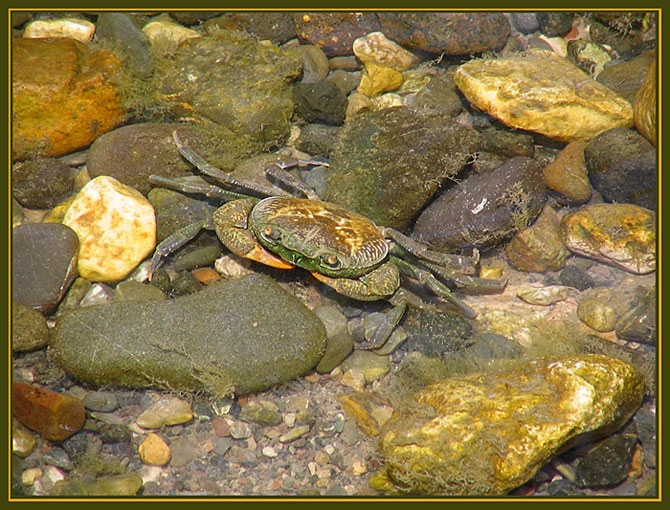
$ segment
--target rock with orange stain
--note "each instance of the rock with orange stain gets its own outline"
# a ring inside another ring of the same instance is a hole
[[[110,176],[100,176],[89,182],[77,195],[64,216],[63,224],[75,231],[80,241],[79,252],[78,269],[80,276],[90,281],[98,281],[111,282],[120,280],[126,276],[146,257],[153,251],[156,243],[156,221],[154,209],[148,201],[135,189],[124,185]]]
[[[86,416],[85,408],[81,400],[67,395],[40,388],[15,381],[12,390],[12,413],[17,420],[27,427],[40,433],[47,439],[53,441],[62,441],[68,438],[76,432],[83,426]]]
[[[85,147],[101,135],[119,125],[124,119],[124,111],[117,90],[109,81],[109,76],[118,69],[119,62],[111,52],[104,50],[92,51],[82,43],[70,38],[19,38],[12,41],[12,126],[13,130],[12,147],[14,159],[26,159],[38,156],[51,157],[63,155]]]

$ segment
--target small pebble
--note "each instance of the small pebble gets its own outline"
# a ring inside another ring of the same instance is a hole
[[[97,392],[89,392],[83,400],[84,406],[91,411],[108,412],[114,411],[118,405],[118,401],[115,395],[111,392],[97,391]]]
[[[278,452],[272,447],[271,446],[267,446],[263,448],[261,453],[266,457],[270,458],[274,458],[278,456]]]
[[[346,370],[340,381],[341,384],[354,390],[355,391],[363,391],[365,384],[365,377],[363,373],[353,369]]]
[[[250,425],[248,423],[240,421],[234,421],[230,426],[230,435],[235,439],[245,439],[250,437],[252,433]]]
[[[175,425],[187,422],[192,419],[193,415],[190,404],[187,402],[178,398],[171,397],[162,399],[149,406],[137,419],[137,424],[141,427],[151,429],[156,429],[166,425]]]
[[[42,457],[45,462],[50,465],[58,467],[63,469],[69,471],[73,469],[73,465],[67,452],[63,449],[58,447],[54,447],[45,452]]]
[[[309,425],[298,425],[293,428],[278,438],[281,443],[286,443],[291,442],[299,438],[308,433],[310,429]]]
[[[161,437],[154,433],[150,433],[140,445],[138,451],[140,458],[145,464],[159,466],[165,465],[169,462],[171,454],[169,447]]]
[[[21,478],[22,484],[25,486],[32,486],[36,480],[40,479],[44,474],[41,468],[37,467],[33,467],[35,468],[30,468],[23,471]]]

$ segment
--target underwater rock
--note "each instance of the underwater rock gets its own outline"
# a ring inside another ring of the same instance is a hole
[[[616,128],[602,133],[590,141],[585,147],[584,156],[591,184],[608,201],[633,204],[655,210],[656,206],[656,152],[653,146],[642,136],[633,130],[622,128]]]
[[[618,316],[614,307],[599,299],[592,298],[588,298],[580,301],[577,310],[577,315],[583,323],[597,331],[604,332],[608,332],[614,330],[617,322]]]
[[[381,27],[376,13],[366,12],[300,12],[292,14],[298,38],[308,44],[313,44],[321,48],[328,57],[347,55],[353,55],[352,47],[354,40],[371,32],[379,31]]]
[[[511,30],[509,23],[502,13],[453,13],[431,12],[381,12],[377,14],[381,26],[381,31],[388,37],[410,51],[419,50],[431,53],[450,55],[464,55],[492,50],[499,50],[503,48]]]
[[[349,121],[341,129],[337,147],[332,155],[327,189],[322,198],[349,208],[367,217],[378,225],[404,229],[438,189],[443,180],[458,173],[475,151],[480,139],[479,134],[472,129],[452,123],[445,124],[442,115],[401,107],[375,111]]]
[[[634,120],[637,130],[648,140],[656,146],[656,135],[657,131],[656,126],[656,101],[657,90],[656,65],[655,60],[648,71],[645,79],[637,93],[634,100]]]
[[[557,271],[564,267],[565,260],[570,254],[560,234],[559,227],[560,221],[557,214],[549,205],[545,205],[542,212],[533,225],[519,232],[507,245],[505,249],[511,265],[521,271],[544,272],[548,270]]]
[[[116,303],[75,310],[59,319],[50,348],[56,362],[74,377],[96,386],[166,387],[175,391],[194,392],[202,391],[219,396],[260,391],[302,375],[317,364],[325,349],[325,331],[322,322],[296,298],[285,291],[268,276],[253,274],[243,278],[215,283],[195,294],[167,301],[143,303]]]
[[[403,409],[397,409],[381,430],[379,444],[386,468],[386,480],[394,484],[397,491],[433,495],[503,495],[529,480],[541,466],[559,451],[587,437],[591,440],[609,435],[627,422],[641,404],[644,392],[642,376],[633,366],[613,358],[595,354],[553,358],[539,358],[500,374],[474,373],[462,377],[446,379],[430,385],[416,393]]]
[[[156,20],[148,23],[142,28],[142,32],[147,36],[152,45],[170,43],[177,46],[184,41],[189,39],[202,37],[201,33],[195,31],[168,20]]]
[[[358,38],[352,44],[353,53],[365,64],[372,62],[385,66],[400,72],[404,72],[418,64],[419,60],[416,56],[385,36],[382,32],[373,32]]]
[[[41,158],[16,164],[12,169],[12,196],[23,206],[30,209],[49,209],[54,207],[61,201],[67,198],[73,190],[74,179],[67,166],[58,159],[52,158]]]
[[[17,352],[30,351],[48,346],[50,336],[50,332],[45,317],[39,312],[30,307],[19,302],[12,303],[12,351]]]
[[[645,79],[656,58],[656,50],[650,50],[628,61],[623,61],[615,63],[604,68],[602,72],[597,76],[597,81],[615,92],[635,106],[636,95],[645,81]],[[655,73],[653,73],[654,79],[655,82]]]
[[[332,125],[340,125],[344,122],[347,103],[346,97],[339,87],[332,82],[327,80],[322,80],[315,82],[305,82],[294,85],[293,94],[297,113],[307,122],[314,122]]]
[[[26,25],[23,35],[24,38],[69,38],[74,39],[82,43],[87,43],[91,41],[96,28],[94,24],[84,19],[72,18],[57,19],[35,20]]]
[[[493,59],[475,59],[460,66],[453,78],[456,84],[471,103],[511,127],[533,131],[560,141],[589,140],[605,130],[621,126],[633,127],[633,111],[630,103],[594,80],[571,63],[549,51],[532,50],[521,56]]]
[[[187,41],[178,48],[171,66],[161,80],[161,92],[164,96],[168,106],[175,114],[206,119],[237,134],[268,145],[282,141],[289,135],[289,120],[293,111],[292,89],[289,83],[301,73],[301,62],[298,56],[271,45],[262,44],[250,35],[239,31],[217,31],[209,36]],[[218,162],[210,160],[211,164],[218,166]]]
[[[77,276],[77,262],[79,243],[76,233],[69,227],[54,223],[28,223],[12,228],[12,301],[32,307],[45,314],[53,312]]]
[[[208,19],[202,26],[208,33],[211,27],[220,27],[221,29],[236,30],[244,30],[257,36],[259,40],[269,40],[278,45],[296,37],[296,27],[291,14],[287,12],[241,12],[227,12],[221,16]],[[170,13],[174,16],[184,15],[189,13],[178,13]],[[210,14],[206,12],[199,12],[200,17]]]
[[[416,239],[425,242],[438,249],[468,249],[473,247],[487,249],[525,228],[539,214],[546,199],[545,189],[538,163],[533,159],[522,157],[514,157],[492,172],[480,174],[473,174],[437,197],[421,214],[416,222],[412,235]]]
[[[362,73],[360,82],[357,88],[358,92],[370,98],[375,98],[381,94],[395,90],[399,88],[403,81],[403,77],[401,73],[389,67],[372,62],[367,62]]]
[[[620,339],[654,345],[656,342],[656,293],[654,288],[646,290],[642,287],[638,293],[637,299],[633,304],[630,309],[623,314],[616,324],[616,336]]]
[[[584,152],[586,145],[585,141],[576,141],[568,144],[556,157],[552,163],[543,169],[543,176],[544,182],[548,189],[558,194],[558,199],[569,204],[584,204],[590,199],[592,192],[585,161]]]
[[[117,89],[108,81],[108,77],[118,68],[119,62],[108,50],[93,51],[76,40],[67,38],[49,39],[18,38],[12,40],[12,159],[26,159],[38,156],[55,157],[86,147],[101,135],[119,125],[124,119],[124,112]]]
[[[656,267],[656,250],[655,215],[653,211],[629,204],[595,204],[585,206],[563,217],[561,221],[561,233],[568,248],[577,254],[603,262],[636,274],[644,274],[654,271]]]
[[[80,276],[94,282],[102,281],[106,282],[117,281],[128,275],[156,246],[156,221],[153,207],[137,190],[122,184],[112,177],[100,176],[90,181],[77,195],[64,217],[63,224],[74,230],[79,239],[78,269]]]

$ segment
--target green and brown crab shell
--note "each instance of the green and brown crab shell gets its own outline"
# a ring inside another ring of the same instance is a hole
[[[260,243],[286,261],[297,266],[333,277],[355,278],[368,273],[383,262],[388,254],[389,246],[385,238],[375,224],[366,218],[338,205],[327,202],[288,197],[269,197],[257,203],[249,217],[248,226]]]

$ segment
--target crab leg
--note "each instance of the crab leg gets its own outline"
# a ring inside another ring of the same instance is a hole
[[[448,280],[465,292],[471,294],[479,294],[498,293],[503,291],[507,283],[507,278],[494,279],[477,277],[461,274],[459,274],[432,263],[419,260],[417,263],[425,266],[432,272],[444,279]]]
[[[396,254],[402,255],[404,253],[397,253],[400,249],[418,258],[440,265],[447,265],[451,267],[456,271],[462,273],[474,273],[479,260],[479,253],[475,250],[473,257],[467,257],[459,255],[439,252],[430,249],[424,244],[414,240],[394,229],[389,227],[381,228],[383,234],[394,241],[396,250]]]
[[[192,164],[197,167],[200,172],[225,184],[248,190],[259,194],[265,197],[276,195],[276,190],[266,189],[254,183],[240,181],[210,164],[180,140],[176,130],[172,133],[174,142],[180,154]]]
[[[152,258],[148,273],[148,279],[151,280],[155,271],[159,266],[162,258],[172,253],[195,237],[203,228],[210,229],[214,227],[209,219],[192,223],[180,229],[168,237],[158,244]]]
[[[451,290],[442,283],[429,271],[417,267],[397,257],[391,257],[391,261],[397,266],[401,273],[416,279],[420,282],[426,285],[437,295],[443,298],[458,308],[466,318],[473,319],[477,317],[477,312],[457,298],[452,294]]]
[[[302,182],[294,178],[292,175],[284,170],[291,165],[285,164],[275,163],[276,167],[269,167],[265,169],[265,172],[287,186],[292,188],[304,194],[308,198],[312,200],[320,200],[317,194],[312,189],[308,187]]]
[[[196,193],[204,195],[209,198],[217,198],[226,201],[249,198],[247,195],[242,194],[223,189],[216,186],[203,184],[195,184],[177,181],[160,176],[152,175],[148,178],[150,183],[165,188],[186,193]]]

